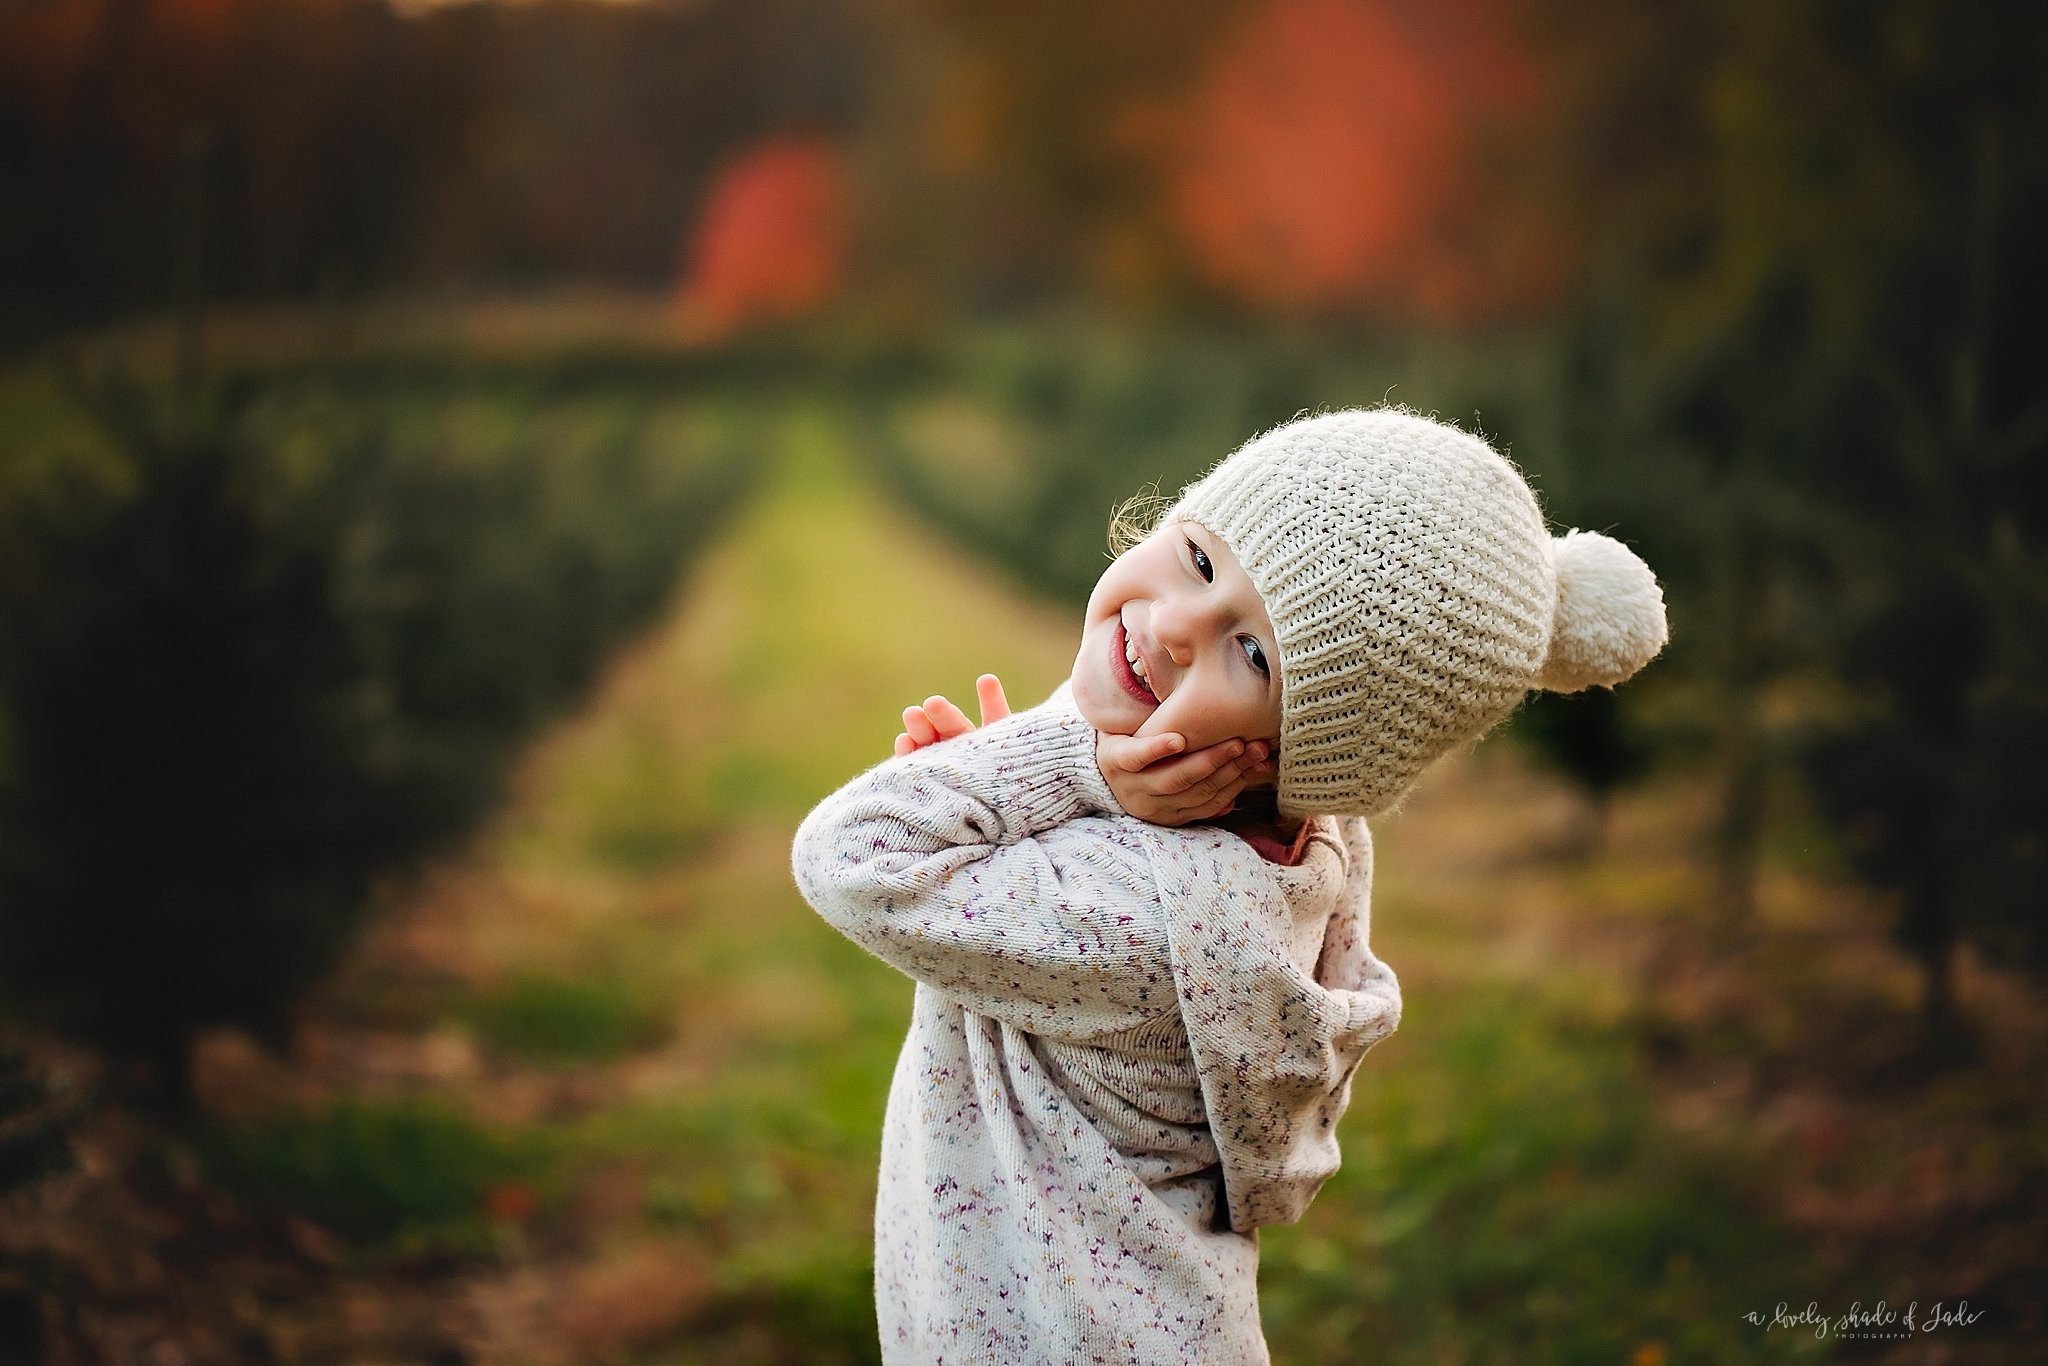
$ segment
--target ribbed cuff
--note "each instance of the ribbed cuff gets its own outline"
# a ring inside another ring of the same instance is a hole
[[[943,762],[950,746],[962,746],[954,752],[955,761],[971,765],[1001,787],[1003,815],[1015,838],[1027,837],[1085,815],[1124,814],[1100,769],[1096,755],[1097,734],[1072,701],[1070,684],[1062,684],[1045,702],[968,735],[924,750]]]
[[[1079,750],[1073,760],[1077,793],[1085,814],[1126,815],[1101,769],[1098,754],[1099,732],[1082,716],[1072,698],[1071,682],[1057,688],[1045,705],[1055,707],[1068,717],[1075,732],[1073,742]]]

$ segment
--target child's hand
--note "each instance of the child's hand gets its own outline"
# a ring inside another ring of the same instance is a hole
[[[1270,749],[1266,742],[1229,739],[1187,755],[1177,753],[1184,738],[1172,733],[1141,737],[1098,733],[1097,762],[1117,799],[1127,813],[1153,824],[1178,826],[1219,816],[1230,810],[1242,789],[1265,768]]]
[[[901,756],[945,739],[953,738],[975,728],[957,706],[941,695],[933,695],[921,705],[906,708],[903,714],[904,731],[894,741],[894,754]],[[999,678],[992,674],[984,674],[977,679],[976,690],[983,726],[1011,715]]]

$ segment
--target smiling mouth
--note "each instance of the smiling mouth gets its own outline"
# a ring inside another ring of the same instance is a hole
[[[1129,644],[1123,624],[1120,618],[1113,634],[1111,655],[1112,673],[1119,685],[1128,693],[1148,707],[1157,707],[1160,701],[1147,682],[1135,673],[1127,657]]]

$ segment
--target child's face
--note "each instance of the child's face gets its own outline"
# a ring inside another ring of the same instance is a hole
[[[1073,695],[1083,716],[1099,731],[1127,735],[1182,734],[1189,753],[1228,738],[1278,740],[1281,717],[1281,677],[1275,632],[1262,599],[1230,548],[1220,537],[1192,522],[1166,524],[1112,563],[1097,583],[1087,605],[1083,636],[1072,674]],[[1135,645],[1142,670],[1127,662],[1127,645]]]

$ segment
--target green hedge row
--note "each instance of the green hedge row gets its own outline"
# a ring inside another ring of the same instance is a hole
[[[76,371],[0,416],[10,475],[0,507],[0,845],[0,973],[19,1006],[123,1052],[153,1056],[172,1095],[182,1093],[186,1044],[194,1027],[230,1020],[281,1036],[295,998],[334,963],[363,920],[371,878],[447,845],[489,808],[518,744],[577,698],[608,654],[667,600],[682,565],[722,522],[760,463],[746,407],[673,386],[659,375],[626,376],[609,386],[551,383],[548,374],[396,375],[384,389],[309,372],[234,375],[177,393],[118,370]]]

